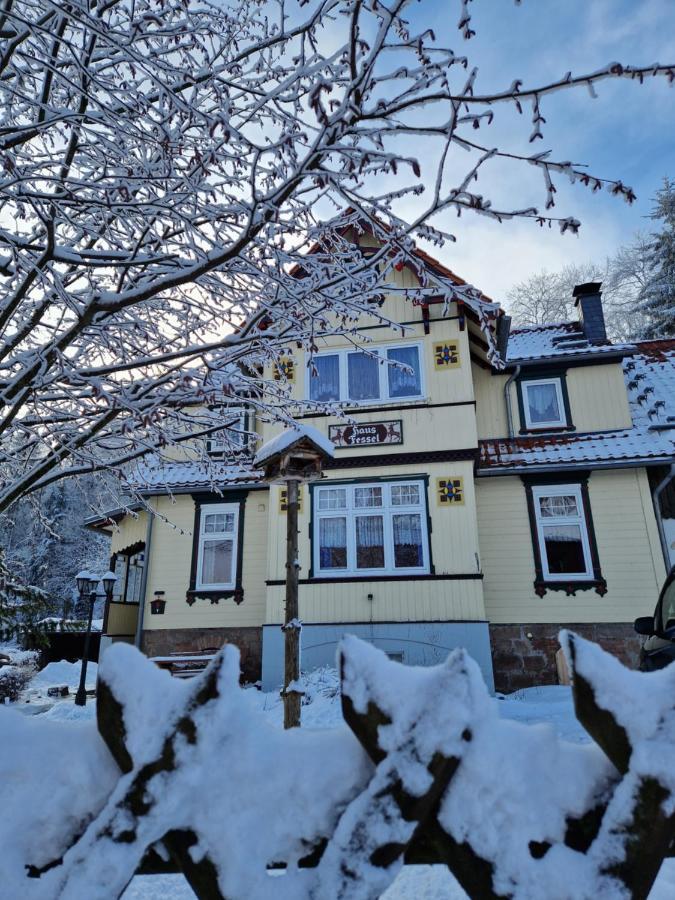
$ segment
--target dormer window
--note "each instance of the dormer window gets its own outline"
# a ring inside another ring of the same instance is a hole
[[[419,398],[423,396],[422,353],[420,344],[399,344],[394,346],[374,347],[365,352],[354,350],[343,350],[319,354],[314,357],[308,373],[308,398],[317,402],[341,402],[360,405],[366,403]]]
[[[523,429],[528,431],[567,428],[570,424],[568,420],[564,391],[561,377],[522,380],[520,385],[523,417]]]

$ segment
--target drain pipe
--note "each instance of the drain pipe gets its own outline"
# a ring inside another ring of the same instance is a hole
[[[653,494],[653,502],[657,525],[667,572],[671,570],[670,548],[668,544],[663,523],[663,519],[660,506],[660,496],[665,489],[675,476],[675,463],[670,468],[668,473],[656,488]]]
[[[509,438],[514,438],[514,430],[511,400],[510,386],[519,375],[521,371],[521,365],[517,365],[514,371],[505,384],[504,389],[504,395],[506,408],[508,428],[508,434]]]
[[[146,596],[150,563],[150,558],[154,518],[150,504],[148,504],[148,521],[146,529],[145,550],[145,563],[142,577],[141,592],[134,645],[140,650],[141,649],[144,618],[146,603]]]

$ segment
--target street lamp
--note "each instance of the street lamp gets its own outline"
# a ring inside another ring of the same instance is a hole
[[[96,600],[98,583],[102,582],[106,598],[110,600],[117,579],[114,573],[110,571],[106,572],[102,577],[89,573],[85,570],[78,573],[76,580],[81,606],[88,600],[88,618],[82,657],[80,681],[75,698],[75,704],[79,706],[86,706],[86,692],[85,685],[94,605]]]

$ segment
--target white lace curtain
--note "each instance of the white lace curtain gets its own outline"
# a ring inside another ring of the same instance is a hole
[[[317,356],[313,361],[317,374],[312,376],[310,380],[310,395],[312,400],[321,401],[338,400],[340,392],[339,379],[339,357],[335,355]]]
[[[560,419],[560,413],[558,405],[557,393],[554,385],[550,384],[545,384],[541,385],[532,385],[528,386],[527,391],[530,419],[533,422],[541,422],[556,421]]]

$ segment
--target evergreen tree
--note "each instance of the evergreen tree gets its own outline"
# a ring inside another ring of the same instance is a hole
[[[38,647],[46,643],[46,629],[43,620],[49,611],[49,595],[44,591],[35,587],[22,584],[16,580],[6,563],[4,552],[0,547],[0,641],[18,640],[27,648]]]
[[[649,247],[649,278],[640,296],[640,307],[647,317],[647,322],[644,332],[644,337],[650,339],[675,336],[675,183],[665,177],[663,186],[657,193],[651,218],[662,222],[662,231],[653,234]]]

